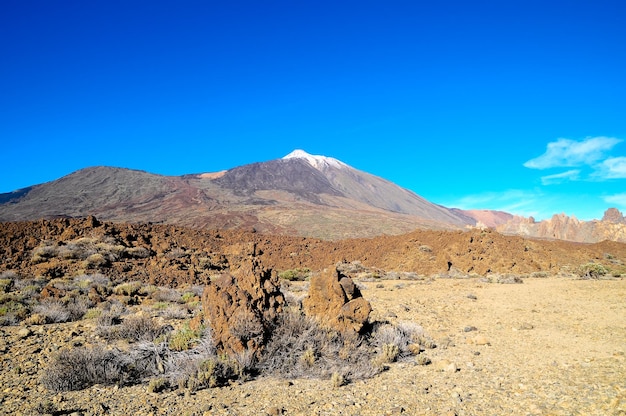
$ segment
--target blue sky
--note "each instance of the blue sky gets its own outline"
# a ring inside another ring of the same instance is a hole
[[[280,158],[298,147],[312,154],[332,156],[354,167],[395,182],[436,203],[451,207],[503,210],[540,219],[562,212],[583,219],[599,218],[608,206],[626,210],[626,3],[620,1],[300,1],[55,1],[3,0],[0,15],[0,140],[3,158],[0,164],[0,193],[59,178],[80,168],[99,165],[125,167],[168,175],[217,171],[245,164]]]

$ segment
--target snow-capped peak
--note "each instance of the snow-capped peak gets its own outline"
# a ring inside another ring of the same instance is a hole
[[[329,167],[329,166],[341,168],[342,167],[346,167],[347,165],[340,161],[336,159],[329,157],[317,155],[312,155],[300,149],[296,149],[284,157],[282,159],[298,158],[306,160],[309,164],[319,170],[321,170],[325,167]]]

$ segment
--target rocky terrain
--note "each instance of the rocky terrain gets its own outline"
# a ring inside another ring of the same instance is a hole
[[[534,237],[557,239],[582,242],[594,242],[606,240],[626,242],[626,219],[620,211],[614,208],[608,208],[601,220],[587,221],[581,221],[574,217],[570,217],[564,214],[555,215],[550,219],[537,222],[532,217],[528,218],[516,216],[493,226],[497,230],[503,233]]]
[[[90,216],[85,219],[64,219],[9,223],[2,223],[0,227],[0,255],[2,270],[14,270],[33,276],[43,276],[49,279],[92,272],[102,273],[114,279],[137,280],[151,284],[177,286],[206,283],[211,277],[237,264],[244,256],[255,255],[276,273],[294,269],[320,270],[341,261],[358,261],[371,269],[377,268],[391,272],[404,272],[425,276],[434,275],[449,276],[503,274],[529,275],[533,273],[574,273],[579,266],[593,261],[619,274],[624,272],[623,260],[626,256],[626,244],[607,241],[591,244],[574,243],[556,240],[531,239],[501,234],[492,230],[446,231],[418,230],[404,235],[333,241],[311,238],[264,234],[258,232],[230,230],[209,231],[158,224],[122,224],[102,221]]]
[[[120,224],[89,218],[0,223],[0,414],[103,415],[107,414],[198,415],[319,414],[376,415],[387,414],[446,415],[504,414],[555,415],[626,415],[625,310],[626,243],[606,242],[587,244],[506,236],[492,230],[448,231],[417,231],[404,235],[334,241],[232,230],[208,231],[161,224]],[[116,368],[96,367],[88,380],[75,378],[95,355]],[[201,365],[192,360],[213,348],[230,352],[227,360],[213,351]],[[337,332],[323,332],[292,313],[309,317]],[[62,357],[75,364],[64,370]],[[208,325],[214,333],[209,338],[202,328]],[[295,358],[283,353],[295,347]]]
[[[134,414],[157,415],[393,415],[471,415],[486,414],[537,415],[622,415],[626,413],[625,306],[626,285],[624,279],[592,281],[551,276],[546,278],[525,279],[522,284],[495,284],[476,279],[428,279],[421,281],[401,281],[359,282],[363,295],[373,303],[372,320],[419,323],[435,342],[437,347],[423,352],[432,362],[421,366],[415,359],[389,364],[386,371],[367,379],[336,386],[331,379],[255,377],[247,381],[198,390],[178,389],[154,392],[147,383],[124,386],[97,385],[78,391],[52,392],[39,382],[48,369],[55,351],[66,348],[75,348],[95,342],[95,321],[89,319],[63,324],[6,326],[0,328],[1,371],[0,414],[121,415]]]

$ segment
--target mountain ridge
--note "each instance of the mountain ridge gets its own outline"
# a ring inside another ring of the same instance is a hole
[[[166,176],[135,169],[101,166],[83,168],[55,180],[0,195],[0,221],[19,221],[46,218],[96,216],[106,221],[167,223],[198,228],[225,229],[252,229],[262,232],[332,239],[403,234],[417,229],[462,230],[474,227],[491,228],[506,234],[589,242],[605,240],[626,241],[626,221],[618,210],[608,210],[604,220],[587,222],[557,216],[541,222],[500,211],[486,210],[463,210],[434,204],[415,193],[385,179],[354,168],[334,158],[309,154],[301,149],[297,149],[282,158],[248,164],[218,172]]]

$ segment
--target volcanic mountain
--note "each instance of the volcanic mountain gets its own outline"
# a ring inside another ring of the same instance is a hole
[[[366,237],[384,234],[401,234],[417,228],[440,229],[457,229],[476,224],[476,220],[458,210],[452,210],[432,203],[412,192],[381,178],[356,169],[336,159],[311,155],[301,150],[296,150],[283,158],[245,165],[217,173],[192,174],[180,176],[164,176],[130,169],[107,167],[93,167],[80,170],[54,181],[0,195],[0,221],[17,221],[43,218],[96,216],[101,219],[118,222],[142,222],[165,223],[202,228],[222,229],[243,228],[264,232],[327,238]]]

